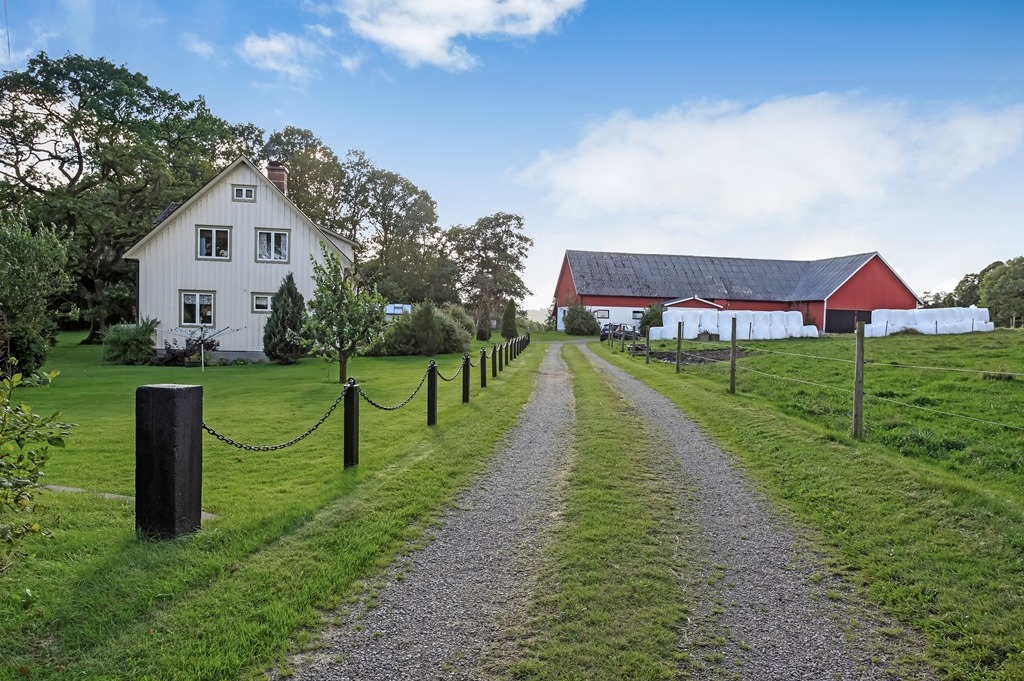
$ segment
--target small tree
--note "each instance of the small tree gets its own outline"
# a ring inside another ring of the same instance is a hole
[[[659,327],[663,326],[663,321],[664,305],[656,304],[647,309],[644,313],[640,321],[640,326],[648,331],[652,327]]]
[[[321,245],[324,263],[320,264],[310,255],[313,267],[313,278],[316,286],[313,296],[308,305],[308,317],[302,333],[307,348],[330,361],[339,361],[339,383],[346,381],[348,360],[357,353],[361,345],[367,344],[381,333],[386,321],[386,301],[374,290],[356,292],[351,277],[346,272],[337,256]]]
[[[1024,315],[1024,256],[1010,259],[987,272],[980,283],[980,301],[983,306],[989,308],[993,321],[1000,326],[1008,326],[1013,319],[1020,320]]]
[[[582,304],[578,303],[568,306],[564,319],[564,326],[566,334],[575,335],[598,335],[601,331],[601,325],[589,310]]]
[[[0,543],[10,544],[25,534],[42,530],[38,523],[15,521],[13,513],[31,513],[34,509],[33,505],[34,491],[37,487],[49,446],[62,447],[71,425],[59,421],[60,413],[44,416],[34,413],[28,405],[12,401],[14,390],[24,383],[21,373],[15,373],[16,360],[10,357],[0,379]],[[38,380],[51,381],[59,372],[54,371],[42,375]],[[0,568],[4,556],[0,553]]]
[[[293,364],[306,353],[298,335],[305,322],[305,302],[295,283],[293,274],[289,272],[283,280],[277,292],[272,298],[271,312],[264,329],[263,340],[264,353],[270,360],[283,364]]]
[[[515,338],[518,334],[516,319],[516,306],[513,300],[509,299],[505,307],[502,318],[501,327],[501,333],[503,338],[508,339]]]

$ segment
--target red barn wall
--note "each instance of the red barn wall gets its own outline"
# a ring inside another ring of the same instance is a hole
[[[627,296],[605,296],[587,295],[581,297],[584,304],[589,307],[632,307],[638,309],[645,308],[657,303],[663,302],[664,298],[635,297]]]
[[[566,307],[578,297],[569,267],[567,257],[564,257],[558,280],[556,286],[555,293],[556,307]]]
[[[686,308],[709,309],[720,309],[713,306],[715,304],[708,304],[701,300],[687,300],[681,302],[666,306],[668,308]]]
[[[828,309],[866,311],[877,309],[913,309],[917,307],[917,300],[915,296],[880,258],[876,256],[869,261],[827,300]]]

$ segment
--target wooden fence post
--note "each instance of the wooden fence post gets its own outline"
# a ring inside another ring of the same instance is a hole
[[[858,322],[856,332],[855,375],[853,412],[853,435],[855,439],[861,439],[863,432],[863,411],[864,349],[865,327],[864,322]]]
[[[729,391],[731,394],[735,394],[736,362],[736,337],[737,323],[736,318],[734,315],[731,320],[731,334],[730,357],[730,374]]]
[[[350,378],[344,400],[344,416],[343,420],[344,434],[344,469],[359,464],[359,450],[358,446],[359,432],[359,397],[360,389],[354,378]]]
[[[651,340],[649,336],[650,332],[650,328],[649,325],[646,329],[645,340],[645,364],[649,364],[650,360],[650,344]]]
[[[677,324],[677,338],[676,361],[676,374],[680,373],[681,365],[681,345],[683,333],[683,322],[679,321]]]

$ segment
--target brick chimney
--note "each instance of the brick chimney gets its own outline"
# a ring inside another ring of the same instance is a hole
[[[285,166],[279,161],[270,161],[268,164],[267,177],[281,192],[287,196],[287,186],[288,172]]]

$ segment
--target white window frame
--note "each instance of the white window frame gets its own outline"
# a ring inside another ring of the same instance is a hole
[[[642,320],[644,315],[644,310],[633,310],[632,315],[632,319],[637,320]]]
[[[232,184],[232,200],[240,202],[256,202],[256,185],[246,185]]]
[[[273,293],[260,293],[254,292],[251,296],[251,312],[255,314],[269,314],[272,310],[272,299],[274,295]],[[264,309],[257,308],[257,298],[266,298],[266,308]]]
[[[178,310],[180,326],[184,328],[189,328],[212,327],[215,325],[216,305],[216,295],[214,291],[204,290],[184,290],[179,290],[178,298],[179,302]],[[195,307],[195,316],[197,321],[188,323],[185,319],[185,303],[186,296],[196,296]],[[200,312],[201,296],[210,296],[210,306],[209,323],[204,323],[201,319]]]
[[[286,264],[290,263],[291,247],[291,229],[256,228],[255,251],[255,258],[256,262],[263,263]],[[269,258],[260,258],[260,240],[262,234],[271,234],[271,252]],[[274,244],[279,236],[285,237],[285,248],[286,254],[284,258],[274,257],[275,253]]]
[[[230,226],[212,225],[196,225],[196,246],[195,256],[197,260],[207,260],[230,261],[232,252],[232,229]],[[211,232],[211,239],[214,251],[212,255],[203,255],[201,251],[202,231],[207,231]],[[227,252],[225,256],[216,254],[217,232],[225,232],[227,236]]]
[[[594,315],[596,319],[610,319],[610,309],[594,309]]]

